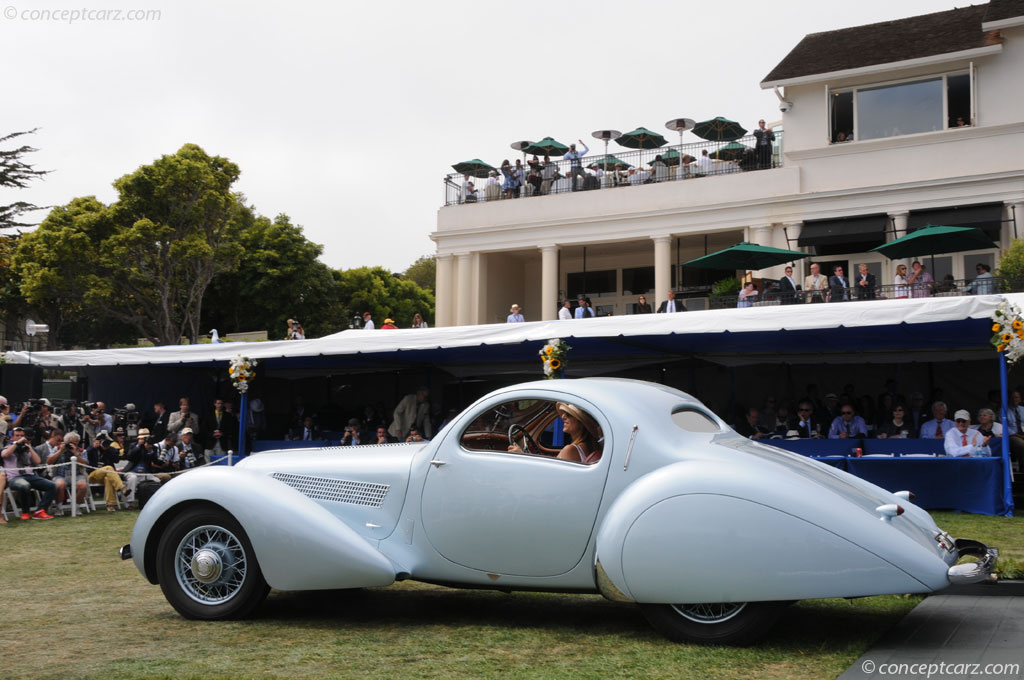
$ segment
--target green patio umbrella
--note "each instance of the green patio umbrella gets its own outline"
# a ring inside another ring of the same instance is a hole
[[[956,226],[928,225],[900,238],[872,249],[870,252],[878,252],[891,259],[896,259],[982,249],[999,247],[986,234],[977,228]]]
[[[776,248],[746,242],[742,242],[726,249],[697,258],[683,264],[684,267],[692,267],[714,269],[727,269],[758,270],[808,257],[807,253]]]
[[[608,155],[595,160],[587,166],[590,167],[596,165],[603,170],[608,171],[614,170],[616,164],[621,164],[624,170],[632,165],[612,155]]]
[[[744,136],[747,132],[747,130],[734,121],[729,120],[723,117],[717,117],[712,119],[700,122],[693,127],[692,132],[699,137],[711,141],[732,141]]]
[[[529,154],[555,156],[561,156],[568,152],[569,147],[555,140],[549,136],[523,149],[524,153]]]
[[[496,168],[478,159],[471,160],[458,163],[451,166],[457,173],[470,175],[477,178],[484,178],[488,177],[490,171],[495,171]]]
[[[660,147],[667,144],[667,140],[661,135],[651,131],[643,127],[640,127],[630,132],[624,134],[615,139],[616,143],[628,148],[643,149],[651,149]]]
[[[743,157],[746,152],[753,149],[737,142],[732,142],[709,154],[710,157],[717,160],[737,160]]]
[[[674,166],[679,165],[681,159],[685,162],[693,163],[696,159],[696,158],[688,154],[681,154],[674,149],[671,149],[661,154],[664,163],[669,166]],[[650,164],[655,161],[652,160],[647,162]]]

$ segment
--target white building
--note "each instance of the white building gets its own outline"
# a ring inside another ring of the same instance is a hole
[[[671,287],[681,291],[690,310],[704,308],[709,274],[676,265],[741,241],[811,252],[815,257],[796,262],[796,275],[803,277],[810,262],[845,265],[847,272],[863,261],[882,283],[892,283],[896,263],[867,250],[929,223],[983,228],[1002,248],[1024,230],[1024,0],[992,0],[989,4],[806,36],[760,84],[779,93],[785,134],[778,135],[772,169],[589,191],[451,205],[439,209],[437,232],[437,326],[503,322],[512,303],[519,303],[527,320],[555,319],[560,299],[586,293],[600,313],[629,314],[640,292],[656,307]],[[973,278],[976,262],[996,263],[997,249],[936,256],[933,277]],[[778,268],[759,274],[780,277]]]

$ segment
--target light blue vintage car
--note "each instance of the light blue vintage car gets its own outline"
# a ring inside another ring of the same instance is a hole
[[[818,462],[740,437],[696,399],[678,390],[641,381],[592,378],[532,382],[498,390],[474,403],[429,442],[276,452],[252,456],[236,466],[194,470],[163,486],[142,511],[123,553],[184,617],[203,619],[238,618],[253,612],[270,590],[339,589],[387,585],[406,579],[470,588],[599,593],[612,600],[638,603],[651,623],[671,640],[742,645],[767,631],[784,605],[799,599],[927,592],[990,578],[998,552],[972,540],[951,538],[903,492],[892,493]]]

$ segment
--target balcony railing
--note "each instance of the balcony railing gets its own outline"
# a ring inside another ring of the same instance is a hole
[[[728,143],[706,141],[668,146],[647,150],[610,152],[608,156],[593,147],[575,168],[572,161],[551,158],[546,164],[543,157],[530,156],[521,168],[522,179],[517,188],[506,188],[510,184],[499,166],[495,176],[479,178],[456,173],[444,177],[445,206],[470,203],[479,203],[573,192],[627,187],[648,184],[704,178],[712,176],[768,169],[782,166],[782,130],[777,130],[770,154],[760,156],[756,150],[756,139],[751,135]],[[515,173],[517,159],[513,157],[506,171]]]
[[[766,285],[766,290],[751,299],[751,306],[767,306],[810,303],[839,301],[846,302],[887,299],[941,297],[951,297],[1024,291],[1024,279],[992,277],[979,280],[958,280],[948,279],[931,283],[877,286],[872,294],[855,286],[844,289],[827,289],[823,291],[810,291],[782,292],[774,281]],[[735,308],[739,306],[738,294],[733,295],[708,297],[709,309]]]

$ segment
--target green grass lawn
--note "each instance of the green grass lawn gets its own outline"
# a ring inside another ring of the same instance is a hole
[[[602,597],[458,590],[408,582],[381,589],[297,593],[273,592],[251,621],[197,623],[181,618],[165,601],[158,587],[149,585],[129,562],[120,561],[115,550],[128,541],[136,512],[124,512],[38,522],[13,521],[0,529],[0,567],[5,576],[0,621],[0,678],[270,677],[435,678],[714,678],[817,679],[837,677],[884,632],[920,601],[920,597],[898,596],[800,602],[790,608],[764,642],[751,648],[709,648],[668,643],[650,628],[635,606],[609,602]],[[1024,561],[1024,521],[942,513],[936,520],[954,535],[963,535],[997,545],[1019,565]]]

